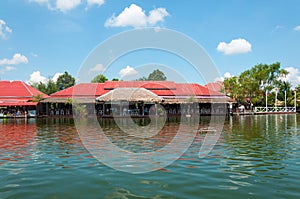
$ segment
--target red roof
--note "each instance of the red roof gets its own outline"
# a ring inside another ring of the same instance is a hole
[[[174,82],[172,81],[106,81],[104,84],[104,89],[107,90],[111,90],[115,88],[127,88],[144,88],[150,90],[175,90],[176,88],[176,86]]]
[[[222,81],[218,81],[216,82],[212,82],[205,85],[205,87],[209,88],[208,89],[220,92],[222,89],[224,85]]]
[[[210,90],[206,87],[202,86],[198,84],[190,83],[175,83],[172,81],[107,81],[104,83],[82,83],[74,86],[52,94],[50,98],[70,98],[74,97],[91,98],[95,98],[100,96],[116,88],[144,88],[150,91],[159,96],[200,96],[204,97],[215,96],[222,96],[223,94],[216,91]]]
[[[40,94],[45,98],[50,97],[27,84],[21,81],[0,81],[0,106],[34,106],[38,104],[35,102],[29,102],[33,100],[33,96]]]
[[[151,90],[151,91],[160,96],[220,96],[224,94],[214,91],[210,90],[207,88],[198,84],[190,83],[176,83],[176,89],[174,90]]]
[[[30,98],[30,99],[34,96],[39,95],[37,94],[42,94],[45,98],[49,96],[45,94],[32,87],[24,82],[20,81],[0,81],[0,98]]]
[[[66,98],[79,97],[94,98],[102,95],[108,92],[109,91],[104,90],[104,84],[102,83],[80,83],[82,84],[75,85],[66,89],[62,90],[52,94],[51,95],[52,98]]]

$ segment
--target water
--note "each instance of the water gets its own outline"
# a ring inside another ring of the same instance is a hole
[[[115,170],[102,164],[89,154],[83,145],[76,130],[73,119],[36,119],[0,120],[0,198],[114,198],[253,198],[300,198],[300,115],[270,115],[268,116],[244,116],[227,118],[220,138],[211,153],[205,158],[198,158],[199,147],[203,141],[205,134],[197,134],[192,145],[178,160],[165,168],[144,174],[131,174]],[[174,137],[174,132],[179,124],[179,120],[172,119],[166,123],[166,127],[160,135],[148,142],[130,137],[120,131],[112,120],[106,118],[101,124],[110,138],[119,146],[133,151],[139,148],[145,151],[160,148]],[[204,117],[200,122],[201,126],[206,126],[209,119]],[[137,122],[141,125],[146,125],[144,120]]]

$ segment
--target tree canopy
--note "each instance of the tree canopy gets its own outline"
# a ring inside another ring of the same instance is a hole
[[[53,80],[49,79],[48,78],[47,82],[43,83],[44,82],[32,83],[31,86],[48,95],[52,94],[53,93],[58,91],[56,83]]]
[[[231,97],[242,103],[249,100],[255,105],[265,105],[265,96],[267,91],[268,97],[268,104],[273,105],[275,104],[275,94],[277,89],[278,98],[277,99],[284,102],[284,93],[286,90],[288,97],[288,103],[293,104],[292,95],[291,84],[285,81],[284,79],[289,72],[280,68],[280,64],[281,63],[277,62],[272,64],[259,64],[243,72],[238,76],[234,76],[229,78],[225,78],[224,82],[225,92]]]
[[[91,80],[91,83],[103,83],[108,80],[108,78],[102,74],[100,74],[96,76]]]
[[[71,76],[68,72],[65,72],[65,73],[59,76],[57,80],[58,81],[54,81],[50,78],[45,82],[36,82],[30,83],[31,86],[48,95],[49,95],[58,91],[61,90],[65,89],[74,85],[75,83],[75,78]]]
[[[56,83],[56,87],[57,85],[58,90],[62,90],[72,86],[75,84],[75,78],[70,75],[69,73],[65,71],[64,74],[60,75],[57,80]]]
[[[146,77],[144,76],[136,80],[141,81],[163,81],[167,80],[167,78],[163,72],[158,69],[155,70],[148,75],[148,77]]]
[[[165,81],[167,79],[164,73],[158,69],[155,70],[151,73],[150,73],[148,77],[148,81]]]

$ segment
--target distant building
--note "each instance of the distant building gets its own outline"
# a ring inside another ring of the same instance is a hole
[[[169,115],[186,114],[200,114],[204,115],[215,114],[223,114],[227,112],[227,102],[231,100],[223,94],[219,92],[194,83],[176,83],[172,81],[107,81],[104,83],[82,83],[52,94],[50,97],[41,101],[42,109],[42,114],[51,116],[72,115],[72,103],[81,104],[85,109],[87,114],[95,114],[99,116],[122,116],[129,115],[140,116],[156,114],[165,114]],[[161,111],[163,107],[164,112]]]
[[[221,81],[217,81],[215,82],[211,82],[206,84],[205,87],[206,87],[210,90],[217,91],[217,92],[221,92],[224,88],[224,83]]]
[[[41,92],[22,81],[0,81],[0,117],[7,117],[24,116],[32,113],[32,117],[36,113],[38,102],[34,102],[34,96],[38,96],[39,95],[43,98],[45,98],[50,97],[49,96]]]

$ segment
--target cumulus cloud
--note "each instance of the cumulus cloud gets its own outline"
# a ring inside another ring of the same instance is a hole
[[[38,57],[38,55],[36,53],[30,52],[30,55],[33,57]]]
[[[300,25],[295,27],[294,28],[295,31],[300,31]]]
[[[154,25],[159,22],[164,21],[164,17],[168,16],[169,14],[166,10],[165,8],[156,8],[158,9],[151,10],[149,13],[148,21],[150,25]]]
[[[28,61],[27,57],[18,53],[14,54],[14,55],[12,59],[9,59],[5,58],[0,60],[0,65],[12,65],[23,64],[21,63],[27,64],[28,62]]]
[[[157,24],[158,22],[162,22],[166,16],[169,16],[169,14],[165,8],[160,8],[154,9],[149,12],[149,16],[147,16],[144,10],[140,7],[135,4],[132,4],[128,7],[127,7],[117,16],[114,15],[107,19],[105,23],[105,27],[125,27],[130,26],[136,28],[149,26],[149,25],[153,26]]]
[[[92,69],[91,67],[90,72],[98,72],[103,73],[105,70],[105,68],[103,64],[99,64],[95,65]]]
[[[4,68],[0,68],[0,74],[3,74],[9,71],[15,70],[16,68],[12,66],[5,66]]]
[[[230,43],[221,42],[218,44],[217,49],[220,52],[222,52],[227,55],[238,54],[247,53],[252,51],[252,46],[247,40],[240,38],[232,40]]]
[[[100,6],[100,5],[104,4],[105,1],[103,0],[87,0],[87,5],[89,6],[96,5]]]
[[[63,75],[63,73],[62,73],[56,72],[58,73],[55,73],[53,77],[51,79],[55,82],[56,82],[59,76]]]
[[[233,76],[228,72],[227,71],[224,75],[224,78],[229,78]]]
[[[47,78],[41,75],[40,71],[34,71],[34,72],[30,74],[30,78],[29,82],[32,83],[37,83],[41,82],[43,83],[47,82]]]
[[[48,0],[30,0],[30,2],[35,2],[40,4],[44,4],[48,3]]]
[[[8,26],[7,25],[5,21],[1,19],[0,20],[0,38],[2,39],[6,39],[8,38],[8,34],[12,33],[12,29]]]
[[[294,87],[295,87],[299,85],[300,83],[300,72],[298,68],[291,67],[290,67],[283,68],[289,72],[288,74],[285,78],[281,78],[285,81],[287,81],[291,83],[293,88]]]
[[[71,10],[75,8],[79,5],[81,4],[81,0],[57,0],[56,3],[56,8],[61,11],[64,12]]]
[[[105,0],[85,0],[87,1],[81,0],[30,0],[30,2],[34,2],[39,4],[42,5],[47,5],[48,9],[51,10],[58,10],[62,12],[66,12],[74,9],[80,5],[86,4],[84,5],[88,6],[92,6],[95,5],[99,6],[103,4],[104,4]]]
[[[29,83],[40,83],[38,82],[46,83],[49,79],[42,75],[40,71],[35,71],[31,73],[30,76]],[[50,79],[55,82],[56,82],[59,76],[63,74],[64,73],[61,73],[57,72],[57,74],[56,72],[52,78],[50,78]]]
[[[138,74],[138,70],[137,72],[133,67],[129,66],[126,66],[126,68],[121,69],[119,73],[119,74],[121,77],[122,78],[130,76],[133,76]]]
[[[215,82],[220,81],[222,81],[223,82],[225,78],[229,78],[233,76],[228,72],[225,72],[223,76],[224,77],[219,77],[215,78]]]

